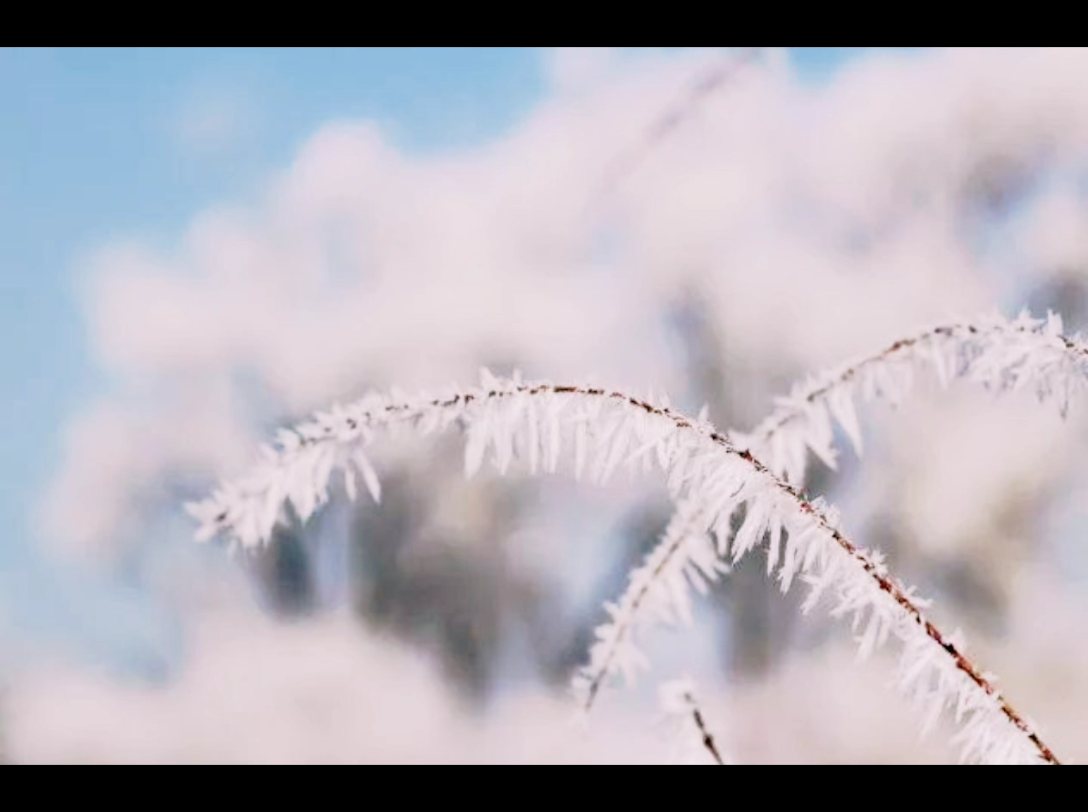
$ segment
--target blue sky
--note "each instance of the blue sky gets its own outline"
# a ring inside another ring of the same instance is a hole
[[[544,87],[541,52],[527,49],[374,49],[222,50],[0,49],[0,338],[5,348],[0,369],[0,410],[7,462],[0,470],[0,577],[11,602],[24,605],[44,583],[57,584],[35,552],[29,512],[58,461],[60,426],[99,385],[86,340],[74,285],[80,259],[116,237],[139,236],[159,243],[177,237],[193,215],[215,201],[248,199],[271,173],[287,165],[299,144],[321,124],[333,119],[376,118],[391,138],[410,151],[459,147],[497,134],[517,120],[540,96]],[[791,49],[791,57],[806,77],[821,81],[864,49]]]

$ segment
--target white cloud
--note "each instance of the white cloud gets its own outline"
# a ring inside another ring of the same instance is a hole
[[[597,77],[574,95],[557,89],[504,138],[435,158],[404,155],[368,122],[333,123],[317,131],[257,205],[243,209],[216,206],[196,216],[175,253],[110,246],[99,255],[90,274],[91,348],[116,382],[119,404],[138,383],[167,436],[177,379],[198,390],[240,370],[253,375],[291,410],[355,392],[364,382],[427,385],[471,376],[479,363],[519,362],[532,374],[561,378],[595,374],[675,392],[683,379],[665,315],[682,290],[693,285],[709,300],[725,349],[749,368],[787,375],[878,345],[918,324],[999,304],[999,293],[956,214],[966,183],[994,154],[1028,162],[1043,154],[1064,162],[1081,157],[1088,115],[1081,77],[1088,59],[1084,51],[955,52],[862,60],[825,89],[802,86],[783,65],[749,71],[708,99],[603,199],[600,186],[610,162],[632,146],[718,54],[704,52],[623,60],[613,55],[561,52],[552,59],[554,70]],[[94,457],[109,451],[83,443],[70,454],[50,503],[75,534],[109,527],[59,505],[116,501],[107,514],[123,515],[127,485],[108,484],[128,465]],[[222,434],[198,433],[208,439],[203,459],[215,459]],[[753,420],[766,403],[764,392],[753,390],[747,401]]]
[[[363,634],[352,620],[335,618],[281,626],[245,612],[208,615],[190,629],[189,654],[184,670],[165,685],[123,684],[89,672],[65,668],[37,669],[17,675],[10,683],[5,705],[5,732],[11,757],[22,763],[603,763],[651,763],[662,760],[666,744],[649,726],[606,720],[587,735],[577,735],[569,709],[560,699],[539,692],[509,697],[488,717],[480,718],[451,695],[429,662],[397,643]]]
[[[1088,273],[1088,201],[1067,184],[1059,184],[1043,193],[1030,208],[1020,226],[1018,235],[1027,261],[1036,267],[1058,271]]]

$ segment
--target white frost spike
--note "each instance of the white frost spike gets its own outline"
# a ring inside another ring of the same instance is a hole
[[[316,504],[323,504],[332,472],[336,464],[336,449],[330,444],[324,444],[316,448],[312,487]]]
[[[936,374],[939,382],[942,388],[947,387],[951,379],[952,375],[943,346],[938,343],[934,343],[931,348],[931,356]]]
[[[278,520],[282,509],[283,485],[282,481],[274,481],[266,495],[264,510],[259,523],[259,530],[261,541],[271,538],[274,528]]]
[[[761,540],[766,531],[769,508],[768,500],[757,498],[749,502],[745,519],[735,538],[733,546],[733,558],[734,564]]]
[[[846,433],[852,444],[857,455],[861,456],[863,449],[863,442],[857,415],[851,395],[847,388],[834,389],[829,399],[829,406],[834,417]]]
[[[526,397],[525,402],[525,418],[527,426],[527,436],[526,441],[528,448],[529,469],[532,474],[537,474],[539,465],[540,445],[540,434],[536,411],[531,400]]]
[[[546,468],[549,473],[555,473],[558,467],[561,443],[561,436],[559,414],[566,402],[558,399],[547,409],[546,454]]]
[[[479,471],[483,461],[488,441],[488,436],[484,430],[485,426],[480,423],[470,428],[466,445],[464,470],[467,478],[472,478]]]
[[[603,484],[611,472],[610,460],[617,441],[617,435],[622,434],[623,415],[614,415],[606,421],[603,429],[593,431],[595,443],[595,454],[597,462],[593,479],[598,484]]]
[[[588,436],[587,438],[588,429],[585,420],[580,420],[575,427],[575,478],[580,480],[584,470],[587,454]]]
[[[381,485],[377,474],[365,454],[360,450],[356,450],[353,456],[353,460],[362,475],[368,491],[375,502],[380,504],[381,496]]]
[[[784,529],[781,517],[777,509],[771,511],[771,517],[769,521],[768,534],[769,540],[767,556],[767,570],[768,576],[772,574],[778,565],[780,556],[780,550]]]
[[[353,502],[357,500],[357,489],[355,473],[351,466],[344,466],[345,489],[349,500]]]

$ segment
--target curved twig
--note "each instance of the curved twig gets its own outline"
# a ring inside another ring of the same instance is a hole
[[[616,158],[608,167],[595,197],[601,197],[613,191],[621,182],[638,168],[648,154],[690,116],[707,97],[733,80],[739,72],[760,55],[762,49],[757,47],[745,47],[731,53],[724,59],[713,65],[693,81],[683,96],[658,115],[642,136],[642,140],[632,149]]]
[[[1064,415],[1073,388],[1088,379],[1088,346],[1078,337],[1064,337],[1060,318],[1051,313],[1046,320],[1035,320],[1024,314],[1012,322],[998,317],[928,328],[876,352],[796,384],[788,397],[780,398],[778,407],[749,434],[728,432],[730,441],[767,464],[773,473],[798,485],[803,481],[809,450],[834,468],[837,454],[834,444],[833,421],[840,424],[860,455],[863,443],[853,400],[859,392],[865,400],[879,396],[897,403],[911,386],[914,367],[931,364],[944,384],[954,377],[973,380],[987,388],[1006,389],[1035,384],[1040,397],[1057,396]],[[625,641],[642,621],[643,596],[655,586],[639,577],[650,564],[660,574],[685,565],[690,548],[697,548],[714,524],[710,507],[693,498],[681,499],[658,545],[648,556],[645,566],[633,574],[618,605],[626,609],[613,629],[602,627],[601,633],[612,644],[578,674],[588,687],[583,708],[590,710],[604,682],[616,672],[617,640]],[[771,534],[767,572],[772,572],[779,558],[779,536]],[[734,548],[734,562],[745,549]]]
[[[796,384],[787,397],[779,398],[778,407],[749,434],[730,432],[730,440],[764,460],[775,473],[792,482],[802,484],[809,449],[832,468],[837,461],[832,424],[836,421],[848,436],[857,453],[862,453],[862,438],[854,406],[856,396],[866,401],[881,397],[896,405],[912,386],[914,369],[930,365],[944,386],[954,379],[965,379],[992,390],[1003,391],[1034,387],[1040,400],[1056,399],[1064,417],[1075,387],[1083,387],[1088,379],[1088,345],[1080,336],[1065,337],[1061,317],[1051,312],[1046,319],[1035,319],[1024,313],[1014,320],[993,316],[975,321],[936,326],[895,342],[881,350]]]

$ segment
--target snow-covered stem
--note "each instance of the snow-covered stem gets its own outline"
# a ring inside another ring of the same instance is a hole
[[[798,485],[804,481],[809,449],[833,469],[836,463],[833,424],[838,422],[860,456],[864,446],[854,401],[859,393],[865,401],[881,396],[896,405],[910,390],[916,369],[931,365],[942,384],[961,378],[995,390],[1017,389],[1034,384],[1041,400],[1057,396],[1063,416],[1074,388],[1083,387],[1088,375],[1088,346],[1082,338],[1063,336],[1061,317],[1052,313],[1045,319],[1034,319],[1025,313],[1011,321],[998,316],[932,327],[895,342],[881,350],[795,384],[789,396],[779,399],[778,407],[750,433],[727,432],[735,446],[749,450],[779,476]],[[681,500],[662,537],[660,568],[666,571],[684,550],[672,540],[697,538],[705,534],[710,517],[692,500]],[[598,685],[610,674],[611,662],[605,662],[602,672],[589,674],[592,685]],[[629,604],[634,582],[619,604]]]
[[[1046,319],[1034,319],[1024,312],[1015,321],[993,316],[972,322],[935,326],[899,340],[879,351],[797,383],[788,397],[780,398],[778,407],[749,434],[727,433],[736,446],[748,449],[775,473],[792,482],[803,483],[809,449],[834,469],[838,453],[833,445],[833,420],[841,426],[860,456],[863,446],[854,400],[859,390],[865,400],[882,397],[896,404],[909,392],[915,368],[930,365],[944,386],[953,379],[964,379],[995,390],[1020,389],[1033,383],[1041,400],[1056,396],[1064,416],[1073,390],[1083,386],[1088,374],[1088,345],[1080,336],[1064,336],[1060,316],[1050,312]],[[682,548],[669,540],[698,537],[705,534],[708,515],[693,499],[681,500],[662,537],[660,569],[664,570],[682,553]],[[591,684],[598,685],[608,676],[611,663],[605,662],[604,669],[591,675]],[[630,600],[627,593],[621,600],[621,605]]]
[[[877,351],[796,383],[788,396],[779,398],[777,408],[749,433],[729,432],[730,440],[738,447],[747,448],[776,474],[793,483],[803,484],[809,449],[832,469],[837,463],[833,424],[838,423],[860,456],[864,447],[854,401],[870,401],[879,397],[897,406],[912,388],[916,371],[931,366],[942,386],[960,378],[994,391],[1011,391],[1032,387],[1041,401],[1055,399],[1064,417],[1075,389],[1083,388],[1088,380],[1088,344],[1081,336],[1064,336],[1061,316],[1052,312],[1044,319],[1035,319],[1025,312],[1013,320],[995,315],[972,321],[933,326]]]
[[[1063,416],[1074,388],[1083,387],[1088,376],[1088,344],[1078,336],[1063,336],[1061,317],[1052,313],[1045,319],[1034,319],[1025,313],[1011,321],[998,316],[928,328],[878,351],[797,383],[787,397],[779,398],[778,407],[750,433],[728,432],[729,439],[739,448],[746,448],[780,477],[797,484],[803,483],[810,451],[834,469],[838,453],[834,445],[833,423],[839,424],[860,456],[863,446],[855,402],[859,393],[866,402],[880,396],[896,405],[909,393],[916,370],[930,365],[944,386],[954,379],[963,379],[994,390],[1019,389],[1033,384],[1041,400],[1057,396]],[[663,534],[657,566],[665,572],[685,553],[679,539],[696,539],[705,535],[710,518],[707,507],[691,499],[681,500]],[[614,670],[610,659],[587,675],[592,686],[599,686]],[[636,585],[633,579],[619,605],[630,605]],[[628,626],[637,623],[637,604],[625,621]],[[638,592],[648,587],[638,583]]]
[[[633,639],[637,627],[650,620],[662,620],[670,624],[676,616],[690,623],[690,609],[684,577],[703,593],[722,574],[728,573],[730,568],[718,555],[707,529],[699,526],[699,518],[707,513],[705,508],[694,499],[684,501],[672,519],[662,538],[640,566],[629,574],[627,588],[618,603],[605,605],[611,620],[596,630],[598,640],[591,649],[589,663],[580,670],[575,679],[575,690],[585,711],[590,711],[606,680],[620,672],[632,676],[636,666],[646,667],[647,663],[637,648]],[[645,612],[647,606],[656,610],[650,617]]]
[[[624,393],[593,387],[499,380],[486,373],[481,388],[410,398],[371,396],[347,408],[338,408],[279,436],[279,449],[265,449],[265,463],[243,482],[222,485],[211,498],[187,508],[201,521],[200,539],[226,531],[246,547],[267,542],[289,499],[303,521],[327,500],[332,470],[342,469],[349,494],[354,493],[356,468],[376,500],[380,493],[377,477],[363,450],[377,429],[410,426],[423,434],[459,422],[467,430],[465,472],[472,476],[487,458],[503,474],[517,455],[532,469],[556,470],[564,433],[573,446],[576,475],[591,459],[597,479],[603,481],[623,463],[649,468],[656,460],[676,500],[686,496],[707,509],[708,526],[717,538],[719,557],[731,550],[735,560],[769,536],[771,570],[776,569],[784,591],[799,577],[812,587],[805,608],[813,607],[823,593],[837,595],[833,615],[852,615],[856,627],[864,620],[867,627],[858,640],[865,655],[894,635],[903,645],[899,686],[920,705],[929,724],[950,706],[962,723],[963,759],[982,762],[1057,763],[1057,759],[1024,718],[999,694],[992,680],[964,656],[959,645],[926,620],[914,591],[892,580],[879,556],[857,547],[839,531],[834,512],[819,502],[810,503],[794,486],[776,476],[748,450],[736,446],[709,423]],[[671,601],[657,603],[657,611],[678,610],[687,600],[682,576],[693,577],[700,567],[669,568]],[[638,665],[632,649],[619,639],[613,656],[627,671]],[[732,518],[743,506],[745,518],[735,536],[731,531]],[[595,645],[591,661],[606,651]],[[658,594],[652,586],[645,591],[647,598]]]
[[[917,367],[933,366],[942,384],[961,377],[991,389],[1015,389],[1034,384],[1040,398],[1057,396],[1064,414],[1073,389],[1088,379],[1088,346],[1081,338],[1063,336],[1061,318],[1054,314],[1038,321],[1024,314],[1012,322],[998,316],[922,330],[885,348],[798,383],[788,397],[780,398],[778,408],[749,434],[730,431],[726,434],[735,447],[747,449],[776,475],[799,485],[803,482],[809,449],[831,467],[836,465],[833,424],[838,422],[860,455],[863,443],[854,401],[859,393],[866,401],[880,396],[897,404],[909,391]],[[623,610],[616,621],[602,627],[595,655],[577,677],[587,685],[585,708],[590,710],[604,681],[619,671],[615,651],[636,627],[653,618],[642,618],[643,596],[656,587],[655,580],[687,565],[690,554],[704,542],[714,522],[713,507],[695,495],[679,501],[659,543],[643,567],[633,573],[626,590],[617,605]],[[778,551],[768,557],[768,571],[772,571]]]

